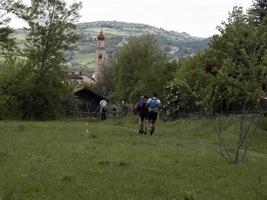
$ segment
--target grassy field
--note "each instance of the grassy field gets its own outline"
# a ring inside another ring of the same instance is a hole
[[[28,122],[0,121],[0,200],[31,200],[101,199],[108,200],[112,199],[135,200],[157,199],[178,200],[267,200],[267,132],[259,130],[245,161],[236,165],[228,164],[218,153],[217,139],[214,129],[213,121],[209,119],[195,120],[180,120],[173,122],[159,122],[155,133],[152,137],[136,134],[136,122],[131,118],[126,120],[113,120],[89,122],[87,127],[85,121]]]
[[[95,53],[85,54],[78,54],[78,53],[74,55],[72,60],[71,63],[79,63],[79,64],[88,66],[90,68],[94,68],[95,66],[95,60],[96,54]]]

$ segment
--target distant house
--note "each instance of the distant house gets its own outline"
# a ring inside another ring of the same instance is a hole
[[[120,42],[116,45],[115,46],[116,48],[120,48],[128,44],[128,40],[127,42],[123,36],[123,38],[121,42]]]
[[[82,74],[81,72],[77,73],[72,72],[69,76],[68,81],[69,83],[74,84],[85,84],[92,85],[96,84],[96,83],[95,79],[91,78],[90,76],[86,74]]]
[[[81,101],[79,111],[88,112],[94,112],[98,111],[99,107],[99,103],[102,99],[106,99],[105,98],[99,95],[90,89],[86,87],[82,87],[74,90],[74,95]]]

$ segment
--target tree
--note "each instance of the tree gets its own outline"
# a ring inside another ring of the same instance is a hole
[[[169,81],[165,89],[166,93],[164,103],[165,101],[164,108],[170,115],[175,117],[179,112],[192,112],[201,111],[201,105],[200,93],[201,93],[200,89],[210,82],[208,80],[210,75],[205,72],[204,67],[205,66],[204,62],[205,54],[197,53],[194,57],[187,60],[188,61],[180,65],[180,66],[176,68],[176,72],[174,74],[174,78]]]
[[[66,76],[68,71],[67,64],[64,57],[64,52],[72,49],[79,38],[75,32],[76,24],[78,17],[78,12],[81,6],[81,3],[74,3],[68,6],[63,0],[32,0],[30,6],[28,6],[9,0],[13,2],[13,6],[7,5],[7,10],[17,15],[25,20],[29,26],[29,35],[27,36],[25,49],[23,50],[26,57],[25,64],[18,68],[19,72],[16,77],[21,84],[17,85],[16,94],[9,94],[13,97],[18,100],[20,113],[23,119],[53,119],[59,114],[63,112],[64,105],[63,105],[69,95],[70,91],[65,84]]]
[[[171,77],[173,72],[173,64],[169,63],[167,57],[161,51],[158,43],[154,36],[150,35],[144,35],[138,38],[131,38],[128,44],[121,48],[115,58],[112,66],[113,72],[113,83],[115,87],[115,91],[113,94],[116,98],[121,97],[126,100],[132,102],[136,101],[137,97],[142,94],[151,95],[153,91],[157,92],[162,94],[164,86]]]
[[[4,54],[8,52],[6,51],[10,51],[13,50],[15,46],[15,42],[13,38],[11,36],[14,31],[15,30],[11,29],[8,25],[9,20],[10,22],[10,18],[5,14],[7,14],[5,9],[0,6],[0,53]]]
[[[19,84],[17,81],[17,75],[19,71],[16,64],[16,59],[13,52],[17,49],[14,38],[13,39],[12,35],[15,31],[9,27],[10,18],[8,16],[8,12],[6,7],[7,3],[6,1],[1,1],[0,4],[0,58],[1,56],[0,65],[0,118],[14,118],[18,111],[18,102],[15,96],[13,96],[10,94],[16,90],[15,86]],[[7,1],[11,3],[11,0]],[[1,59],[3,55],[4,59]]]
[[[198,108],[201,110],[206,110],[212,113],[219,112],[234,111],[243,110],[244,105],[248,109],[253,109],[257,105],[256,101],[258,96],[264,92],[263,89],[266,88],[266,81],[267,67],[263,62],[264,55],[266,54],[267,36],[266,30],[267,26],[265,21],[255,28],[252,16],[244,15],[242,8],[234,7],[233,11],[229,17],[228,22],[224,22],[221,27],[218,27],[221,34],[214,36],[209,48],[203,54],[197,54],[194,58],[190,59],[178,69],[174,80],[170,83],[173,87],[180,86],[175,89],[171,89],[176,92],[181,89],[180,80],[186,83],[190,89],[186,91],[191,91],[188,95],[196,94],[197,99],[194,101],[183,102],[183,108],[179,107],[180,111],[189,108]],[[172,109],[171,103],[169,108]],[[192,99],[190,98],[182,98],[185,99]]]
[[[68,7],[64,1],[58,0],[31,0],[31,6],[27,8],[28,12],[23,18],[28,22],[30,28],[30,32],[27,38],[25,53],[27,57],[27,71],[30,77],[31,84],[29,90],[23,98],[25,101],[23,112],[25,118],[34,118],[38,119],[49,118],[54,118],[58,112],[62,109],[62,101],[64,101],[65,87],[63,83],[66,79],[67,71],[67,67],[64,56],[64,52],[73,48],[78,39],[78,36],[75,32],[75,23],[78,17],[78,11],[81,7],[81,3],[73,3]]]
[[[169,85],[170,97],[170,106],[169,110],[179,111],[188,110],[195,106],[200,105],[200,109],[206,110],[216,116],[216,125],[221,155],[229,162],[236,163],[244,159],[247,150],[255,134],[260,115],[248,113],[258,111],[259,105],[257,101],[259,96],[266,92],[266,79],[267,69],[266,60],[267,32],[266,28],[267,20],[264,19],[261,23],[255,25],[254,16],[244,14],[242,8],[234,7],[233,11],[230,15],[227,22],[223,23],[221,27],[219,27],[220,35],[215,35],[209,47],[203,54],[197,55],[193,58],[189,60],[179,68],[174,78]],[[236,111],[242,113],[231,118],[227,115],[232,111]]]
[[[64,66],[62,66],[62,63],[65,63],[64,53],[65,51],[73,49],[73,45],[79,40],[77,33],[75,33],[75,23],[78,17],[78,11],[80,7],[80,4],[76,3],[73,4],[68,8],[65,2],[60,0],[32,0],[32,5],[28,9],[28,16],[25,18],[29,24],[30,28],[30,32],[28,36],[27,35],[27,40],[25,52],[28,58],[29,64],[30,65],[35,68],[35,70],[38,74],[38,78],[43,81],[45,81],[47,76],[51,79],[53,75],[56,75],[57,71],[61,71],[64,70]],[[58,79],[61,74],[63,73],[59,73]]]
[[[252,8],[250,10],[250,14],[253,15],[254,15],[255,19],[255,24],[257,25],[261,23],[264,19],[265,18],[267,17],[267,1],[265,0],[254,0],[253,3]]]
[[[267,67],[262,64],[263,57],[265,52],[265,48],[267,44],[264,31],[265,27],[255,27],[252,18],[250,18],[243,13],[241,8],[235,7],[229,18],[228,23],[224,23],[224,27],[219,29],[221,33],[221,36],[215,36],[210,47],[211,51],[215,52],[215,57],[221,57],[223,65],[222,66],[219,75],[227,78],[229,85],[226,89],[232,96],[231,100],[234,102],[240,101],[242,105],[253,106],[257,100],[257,96],[263,92],[262,89],[266,84],[265,74],[267,73]]]
[[[14,119],[18,119],[21,117],[20,106],[20,100],[17,95],[19,94],[19,89],[22,85],[20,84],[22,84],[19,79],[20,68],[17,64],[14,59],[7,59],[0,63],[0,119],[5,118],[3,119],[7,119],[11,118]]]

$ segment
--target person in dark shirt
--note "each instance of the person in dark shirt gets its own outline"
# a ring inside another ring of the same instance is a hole
[[[147,104],[147,100],[144,96],[140,96],[140,98],[137,102],[135,106],[136,109],[138,113],[139,117],[139,133],[142,134],[146,134],[147,128],[147,122],[146,124],[147,120],[148,112]]]

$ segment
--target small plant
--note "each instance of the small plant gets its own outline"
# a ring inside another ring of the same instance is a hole
[[[98,161],[98,164],[103,166],[111,164],[110,163],[110,161],[108,160],[100,160],[102,161]]]
[[[128,163],[124,161],[120,161],[118,164],[119,167],[127,167],[128,165]]]
[[[186,190],[183,195],[183,200],[194,200],[196,197],[196,195],[194,191],[190,191]]]
[[[73,179],[74,178],[70,175],[64,175],[64,177],[63,175],[61,179],[62,181],[63,182],[71,182]]]
[[[252,141],[255,136],[260,116],[260,114],[256,113],[243,113],[239,115],[225,116],[221,115],[217,116],[215,122],[217,135],[218,135],[220,149],[220,153],[225,160],[230,163],[234,163],[235,164],[241,161],[245,158],[247,151]]]

